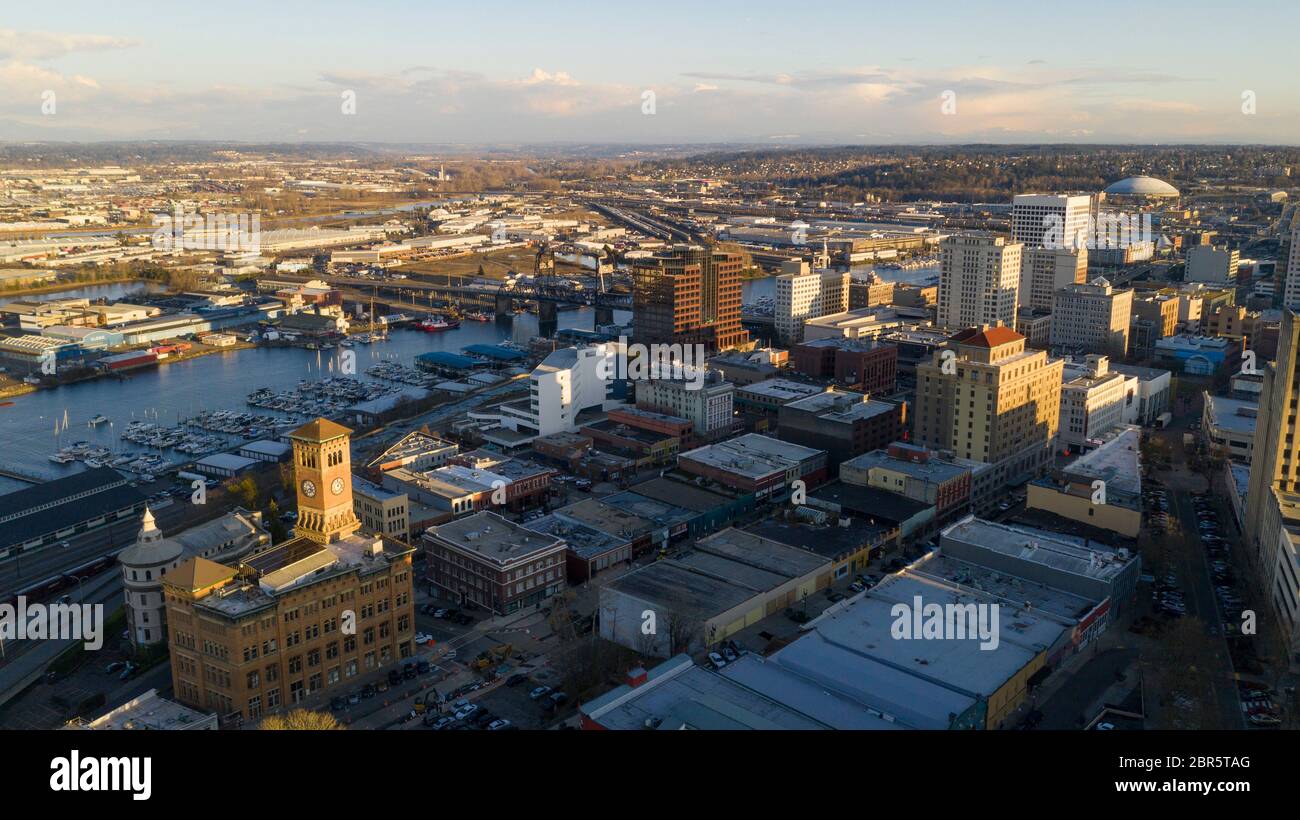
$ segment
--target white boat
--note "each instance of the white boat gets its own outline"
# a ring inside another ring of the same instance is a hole
[[[110,419],[102,414],[97,414],[89,420],[89,425],[96,426],[108,422]]]

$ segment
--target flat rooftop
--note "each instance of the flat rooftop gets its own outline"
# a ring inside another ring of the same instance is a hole
[[[66,728],[73,729],[108,730],[165,730],[216,729],[215,716],[195,710],[159,696],[156,689],[151,689],[141,695],[132,699],[96,718],[89,720],[79,720],[69,723]]]
[[[742,387],[737,388],[737,394],[747,394],[783,402],[788,402],[826,391],[824,386],[799,382],[779,378],[766,380]]]
[[[554,514],[551,514],[524,524],[527,529],[564,540],[569,551],[585,561],[630,543],[628,539],[603,532],[581,522]]]
[[[510,563],[563,546],[563,541],[551,535],[538,532],[514,523],[495,513],[483,511],[432,528],[424,535],[454,546],[459,550],[473,553],[500,564]]]
[[[970,472],[969,468],[953,463],[940,460],[932,454],[926,461],[914,461],[891,456],[887,450],[875,450],[849,459],[841,464],[841,472],[846,466],[852,469],[867,470],[878,468],[898,472],[914,479],[938,485],[956,478],[965,473]]]
[[[744,528],[746,532],[806,550],[827,558],[834,558],[859,551],[868,545],[875,546],[880,544],[898,530],[894,525],[871,524],[860,519],[851,519],[848,527],[820,525],[801,522],[788,522],[775,519],[768,519]]]
[[[680,655],[657,666],[647,673],[647,680],[638,687],[621,686],[581,706],[581,711],[605,728],[613,730],[645,730],[647,726],[666,731],[689,729],[712,730],[800,730],[823,729],[827,726],[728,677],[695,665],[688,656]]]
[[[1206,393],[1205,397],[1207,417],[1212,425],[1222,430],[1251,436],[1255,432],[1258,412],[1258,402],[1217,396]]]
[[[1140,449],[1142,429],[1131,425],[1122,428],[1111,438],[1092,451],[1080,457],[1063,468],[1062,472],[1071,478],[1085,481],[1104,480],[1107,494],[1117,493],[1131,497],[1139,495],[1141,490]]]
[[[940,549],[946,549],[949,541],[963,542],[975,547],[1041,565],[1058,571],[1109,582],[1120,574],[1134,557],[1124,558],[1117,552],[1097,542],[1035,528],[1014,526],[969,517],[941,531]]]

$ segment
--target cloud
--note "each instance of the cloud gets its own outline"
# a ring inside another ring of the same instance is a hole
[[[135,41],[125,38],[94,34],[70,34],[51,32],[22,32],[12,29],[0,28],[0,59],[37,60],[48,60],[76,52],[112,50],[128,48],[137,45]]]

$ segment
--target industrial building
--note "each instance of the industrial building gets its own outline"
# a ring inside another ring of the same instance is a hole
[[[600,636],[645,654],[664,657],[713,645],[760,620],[793,605],[831,583],[830,562],[826,558],[740,530],[728,529],[698,541],[692,551],[674,558],[658,561],[607,582],[600,590]],[[642,628],[646,611],[652,613],[658,629],[647,635]]]
[[[144,512],[146,498],[112,467],[95,468],[12,492],[0,495],[0,558],[10,558],[25,552],[49,546],[69,537],[87,532],[123,519],[133,518]]]

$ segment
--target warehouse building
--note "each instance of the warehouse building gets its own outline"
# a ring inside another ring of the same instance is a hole
[[[824,558],[754,534],[730,528],[698,541],[693,551],[677,558],[657,561],[606,583],[600,590],[599,630],[602,637],[644,654],[664,657],[712,646],[769,615],[777,613],[830,584],[830,562]],[[642,628],[648,617],[652,617],[656,627],[650,634]]]
[[[116,521],[141,515],[147,499],[113,468],[104,467],[84,471],[0,496],[0,558],[9,558],[28,551],[45,547],[70,537],[93,530]]]

